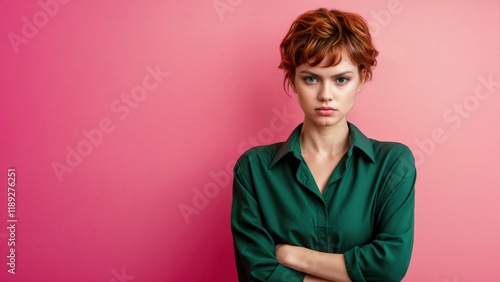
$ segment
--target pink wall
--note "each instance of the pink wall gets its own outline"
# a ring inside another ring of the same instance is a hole
[[[252,145],[282,141],[301,120],[300,108],[283,92],[278,47],[291,22],[302,12],[323,6],[358,12],[369,21],[380,54],[372,82],[365,86],[349,119],[371,138],[404,142],[413,149],[418,165],[415,248],[406,281],[500,281],[500,272],[500,22],[500,1],[419,1],[415,0],[345,1],[267,1],[220,0],[190,1],[101,1],[26,0],[20,1],[0,1],[0,133],[0,185],[4,187],[0,193],[0,281],[236,281],[229,220],[231,193],[229,170],[241,152]],[[7,168],[16,168],[15,276],[7,272],[10,253],[7,205]],[[180,209],[194,213],[185,218]]]

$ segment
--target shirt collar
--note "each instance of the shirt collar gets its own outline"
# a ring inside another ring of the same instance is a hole
[[[357,148],[367,156],[368,156],[373,163],[375,163],[373,148],[370,139],[365,136],[358,128],[349,122],[347,122],[349,128],[350,144],[348,152],[348,156],[349,158],[352,154],[354,146]],[[303,160],[300,149],[300,142],[299,135],[303,125],[303,122],[296,127],[285,142],[283,143],[278,152],[275,156],[269,167],[269,170],[288,153],[292,153],[298,160]]]

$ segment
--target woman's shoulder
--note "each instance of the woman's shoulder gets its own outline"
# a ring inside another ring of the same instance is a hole
[[[369,138],[365,135],[353,124],[349,123],[350,130],[352,131],[351,137],[354,146],[358,147],[368,155],[375,163],[388,162],[394,161],[402,158],[406,159],[410,161],[413,160],[413,155],[409,147],[402,143],[393,141],[382,141],[373,138]]]
[[[271,144],[255,146],[248,149],[241,154],[236,163],[237,166],[253,164],[269,165],[273,160],[276,155],[282,146],[284,142],[279,142]]]
[[[381,141],[373,139],[370,139],[376,161],[392,162],[396,162],[402,160],[414,164],[414,157],[412,152],[409,147],[404,144],[399,142],[389,141]]]

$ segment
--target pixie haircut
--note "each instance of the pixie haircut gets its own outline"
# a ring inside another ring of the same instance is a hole
[[[309,11],[301,15],[294,21],[285,37],[280,45],[281,61],[279,68],[285,70],[285,77],[283,83],[285,89],[286,82],[294,84],[295,69],[303,63],[307,63],[312,66],[319,65],[325,58],[327,66],[335,66],[340,62],[345,54],[352,64],[358,65],[358,69],[360,76],[365,69],[365,81],[370,80],[372,76],[372,67],[376,65],[376,58],[378,51],[374,48],[367,24],[363,18],[357,14],[335,10],[328,10],[324,8],[319,8],[321,9]]]

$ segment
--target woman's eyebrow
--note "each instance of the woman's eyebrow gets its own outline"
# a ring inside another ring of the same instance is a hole
[[[304,70],[299,73],[305,73],[313,76],[320,77],[320,75],[316,74],[313,72],[306,70]],[[339,73],[332,76],[333,77],[338,77],[349,73],[353,73],[353,71],[346,71]]]

